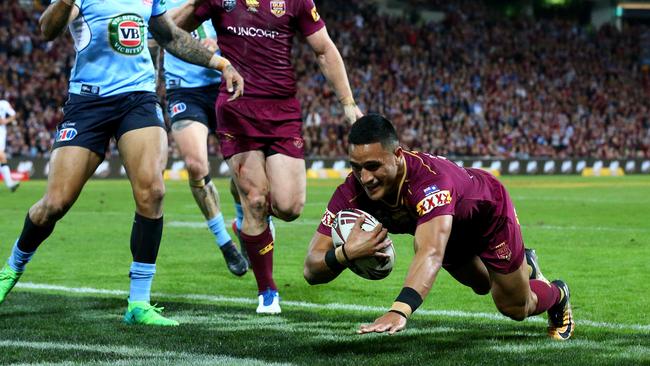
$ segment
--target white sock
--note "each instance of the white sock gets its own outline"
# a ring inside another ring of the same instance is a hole
[[[15,184],[11,177],[11,174],[10,169],[8,165],[5,164],[1,166],[0,171],[2,174],[5,183],[7,187],[11,187]]]

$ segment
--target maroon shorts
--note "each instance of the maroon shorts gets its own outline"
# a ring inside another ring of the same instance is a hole
[[[465,236],[459,241],[449,243],[445,255],[443,266],[446,270],[450,271],[467,263],[474,255],[478,256],[489,269],[502,274],[508,274],[517,270],[523,262],[525,254],[522,233],[514,207],[510,198],[504,187],[499,183],[498,189],[501,196],[500,205],[496,210],[497,214],[484,225],[485,229],[475,235]],[[467,232],[477,231],[475,227],[457,228]]]
[[[300,103],[296,98],[256,98],[242,97],[234,101],[228,102],[228,94],[219,94],[216,103],[217,127],[216,131],[223,156],[227,159],[238,153],[256,150],[263,151],[267,156],[277,153],[300,159],[304,158],[304,141],[302,137],[302,119]]]

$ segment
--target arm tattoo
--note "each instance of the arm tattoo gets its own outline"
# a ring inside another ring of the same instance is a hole
[[[175,56],[187,62],[202,66],[209,67],[209,63],[213,55],[207,48],[200,44],[198,40],[193,38],[190,34],[184,31],[171,22],[167,15],[163,15],[150,19],[150,29],[155,39],[159,45]]]

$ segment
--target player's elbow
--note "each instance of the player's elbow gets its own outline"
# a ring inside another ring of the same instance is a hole
[[[47,26],[46,22],[43,21],[42,17],[39,21],[39,26],[42,34],[45,41],[51,41],[55,39],[58,35],[58,32],[55,32],[52,28],[52,27]]]
[[[303,273],[304,278],[309,285],[316,285],[326,283],[330,281],[331,279],[326,278],[322,276],[320,276],[312,270],[309,264],[305,264],[304,268]]]

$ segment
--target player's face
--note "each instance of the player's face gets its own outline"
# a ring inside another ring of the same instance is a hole
[[[398,175],[401,152],[400,147],[393,151],[384,149],[380,143],[371,143],[373,144],[354,145],[350,145],[349,158],[354,175],[362,185],[369,198],[373,200],[379,200],[396,191],[399,185]]]

